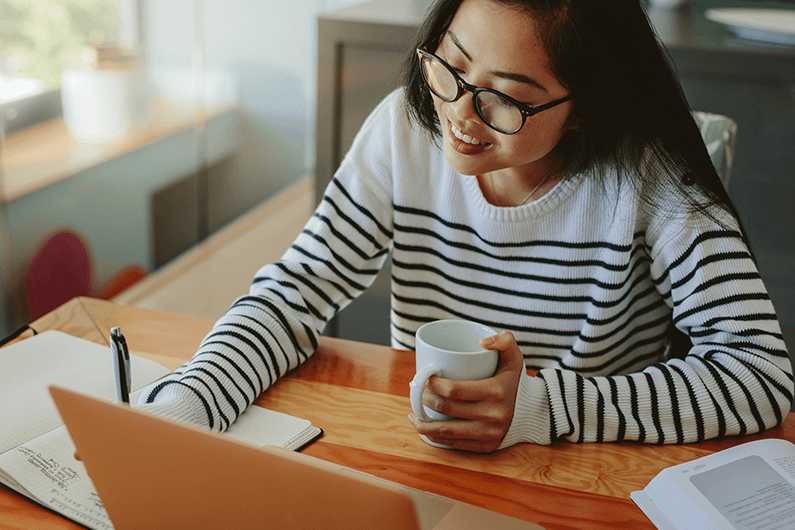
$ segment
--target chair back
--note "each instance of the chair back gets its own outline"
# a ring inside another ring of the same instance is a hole
[[[694,111],[693,116],[700,130],[711,159],[718,173],[725,188],[728,189],[732,166],[737,130],[737,125],[731,118],[718,114],[700,111]]]
[[[56,234],[46,241],[32,259],[28,268],[25,280],[27,298],[31,319],[35,320],[74,297],[92,295],[92,271],[91,258],[87,249],[81,238],[71,231],[63,231]]]

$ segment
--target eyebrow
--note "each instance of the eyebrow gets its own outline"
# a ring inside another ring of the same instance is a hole
[[[529,85],[545,92],[549,91],[537,81],[523,74],[511,72],[507,72],[495,70],[492,70],[488,72],[494,76]],[[455,45],[467,59],[471,62],[473,61],[472,57],[463,45],[455,33],[448,29],[447,34]]]

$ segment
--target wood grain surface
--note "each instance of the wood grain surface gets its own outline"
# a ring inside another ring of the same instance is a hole
[[[795,441],[795,422],[791,413],[780,427],[759,435],[680,446],[661,446],[627,443],[589,444],[558,443],[548,446],[521,444],[496,453],[483,455],[435,448],[422,442],[407,419],[410,410],[408,383],[415,373],[413,352],[325,337],[318,350],[309,361],[285,377],[255,401],[257,405],[308,419],[324,430],[325,435],[302,452],[412,487],[471,503],[559,530],[578,528],[611,529],[619,528],[650,529],[655,528],[629,498],[630,492],[644,487],[660,470],[743,442],[766,437],[777,437]],[[38,331],[55,329],[105,345],[111,328],[120,325],[132,351],[174,369],[190,358],[213,325],[210,321],[146,310],[88,298],[76,298],[31,324]],[[81,528],[3,487],[0,491],[0,530],[13,529]]]

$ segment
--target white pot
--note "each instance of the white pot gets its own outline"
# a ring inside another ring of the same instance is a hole
[[[121,69],[91,69],[67,68],[62,73],[61,96],[64,120],[68,131],[78,141],[97,143],[117,141],[147,126],[151,120],[150,89],[146,71],[140,67]]]

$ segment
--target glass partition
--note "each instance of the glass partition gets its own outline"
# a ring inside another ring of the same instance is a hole
[[[133,267],[151,277],[231,222],[312,171],[317,39],[317,13],[332,6],[355,3],[359,0],[294,0],[283,2],[199,0],[0,0],[0,95],[14,100],[0,103],[0,272],[4,292],[0,299],[0,334],[37,316],[30,309],[37,279],[34,263],[68,274],[41,250],[57,234],[66,230],[76,236],[90,263],[90,285],[80,293],[106,297],[118,276]],[[253,274],[257,264],[247,264],[240,274]],[[56,273],[42,275],[55,281]]]
[[[76,294],[110,298],[128,283],[156,269],[207,235],[207,175],[217,161],[233,158],[236,143],[237,101],[233,79],[204,72],[204,6],[200,0],[149,2],[142,0],[0,0],[0,193],[2,200],[0,224],[3,295],[0,310],[0,335],[40,316]],[[208,150],[208,130],[224,140]]]

